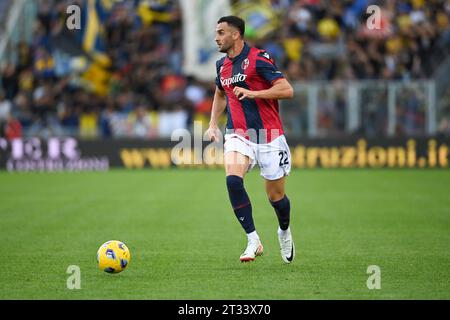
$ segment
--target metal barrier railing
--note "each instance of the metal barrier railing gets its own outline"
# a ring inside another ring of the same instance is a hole
[[[18,0],[3,3],[4,8],[2,20],[3,21],[2,32],[0,35],[0,67],[6,63],[17,63],[17,44],[21,41],[28,43],[32,42],[33,26],[35,20],[37,9],[37,5],[36,1]]]
[[[298,83],[294,84],[295,95],[293,99],[281,101],[281,114],[287,131],[291,136],[298,137],[305,136],[312,137],[335,136],[354,134],[361,134],[369,137],[402,135],[417,136],[435,134],[437,129],[436,109],[436,85],[433,80],[413,81],[394,81],[363,80],[359,81],[325,81]]]

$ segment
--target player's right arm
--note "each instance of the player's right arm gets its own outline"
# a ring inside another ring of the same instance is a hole
[[[216,86],[216,88],[212,105],[211,118],[209,123],[209,127],[206,133],[208,137],[211,141],[219,141],[218,136],[220,133],[218,126],[219,119],[221,115],[224,111],[226,107],[226,99],[225,92]]]

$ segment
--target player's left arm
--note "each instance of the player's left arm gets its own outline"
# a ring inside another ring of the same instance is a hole
[[[288,99],[293,98],[294,93],[291,84],[284,78],[279,78],[274,81],[273,85],[269,88],[264,90],[254,91],[239,87],[235,87],[233,91],[236,96],[237,96],[240,101],[246,98],[253,99],[274,99],[272,100],[281,99]]]

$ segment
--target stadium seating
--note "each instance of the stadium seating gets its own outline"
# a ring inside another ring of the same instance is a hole
[[[208,107],[215,88],[212,81],[199,81],[183,74],[182,23],[181,9],[177,1],[155,1],[149,6],[143,1],[126,2],[96,1],[95,11],[104,30],[103,34],[90,25],[82,25],[86,32],[74,33],[65,29],[66,2],[39,0],[36,16],[36,25],[31,42],[20,42],[16,62],[3,65],[0,75],[6,98],[13,105],[12,114],[22,125],[24,135],[42,135],[44,131],[56,135],[134,137],[138,134],[128,126],[138,106],[163,120],[157,124],[173,123],[189,130],[194,119],[208,119]],[[448,121],[450,109],[446,95],[437,102],[439,123],[426,129],[424,111],[431,88],[421,83],[413,88],[409,87],[395,92],[395,112],[404,113],[413,112],[412,121],[399,119],[387,125],[389,88],[382,89],[385,102],[368,100],[357,107],[363,118],[357,121],[342,115],[351,108],[346,97],[354,91],[362,97],[368,97],[359,84],[349,85],[347,91],[332,89],[338,81],[378,80],[405,83],[432,78],[450,52],[450,21],[449,8],[444,1],[391,1],[382,8],[382,29],[371,34],[366,25],[365,1],[270,1],[274,15],[270,15],[270,24],[262,35],[249,23],[247,38],[251,44],[264,48],[275,57],[277,64],[292,82],[308,85],[297,91],[293,115],[285,117],[287,130],[293,135],[321,136],[357,133],[367,135],[380,133],[389,135],[402,133],[413,134],[433,133]],[[152,138],[166,136],[171,127],[153,128],[149,125],[141,137]],[[324,100],[313,106],[305,106],[317,92],[324,92]],[[88,46],[85,37],[89,30],[97,30],[95,44]],[[74,45],[78,40],[83,45],[85,56],[74,60],[71,55],[84,51]],[[11,1],[0,1],[0,11],[4,16]],[[413,93],[406,105],[401,103],[403,92]],[[48,102],[44,113],[36,96]],[[52,89],[42,93],[42,82],[48,83]],[[317,118],[307,115],[311,108],[316,108]],[[373,112],[364,109],[371,103],[377,110]],[[232,1],[234,8],[248,2]],[[447,76],[443,92],[450,94],[447,88],[449,81]],[[242,12],[261,9],[246,7]],[[313,81],[324,81],[321,85]]]

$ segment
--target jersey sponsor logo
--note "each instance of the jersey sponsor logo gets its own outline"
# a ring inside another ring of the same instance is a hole
[[[227,86],[228,87],[232,84],[245,81],[247,75],[239,73],[238,74],[231,76],[233,77],[225,78],[220,77],[220,81],[223,87]]]

